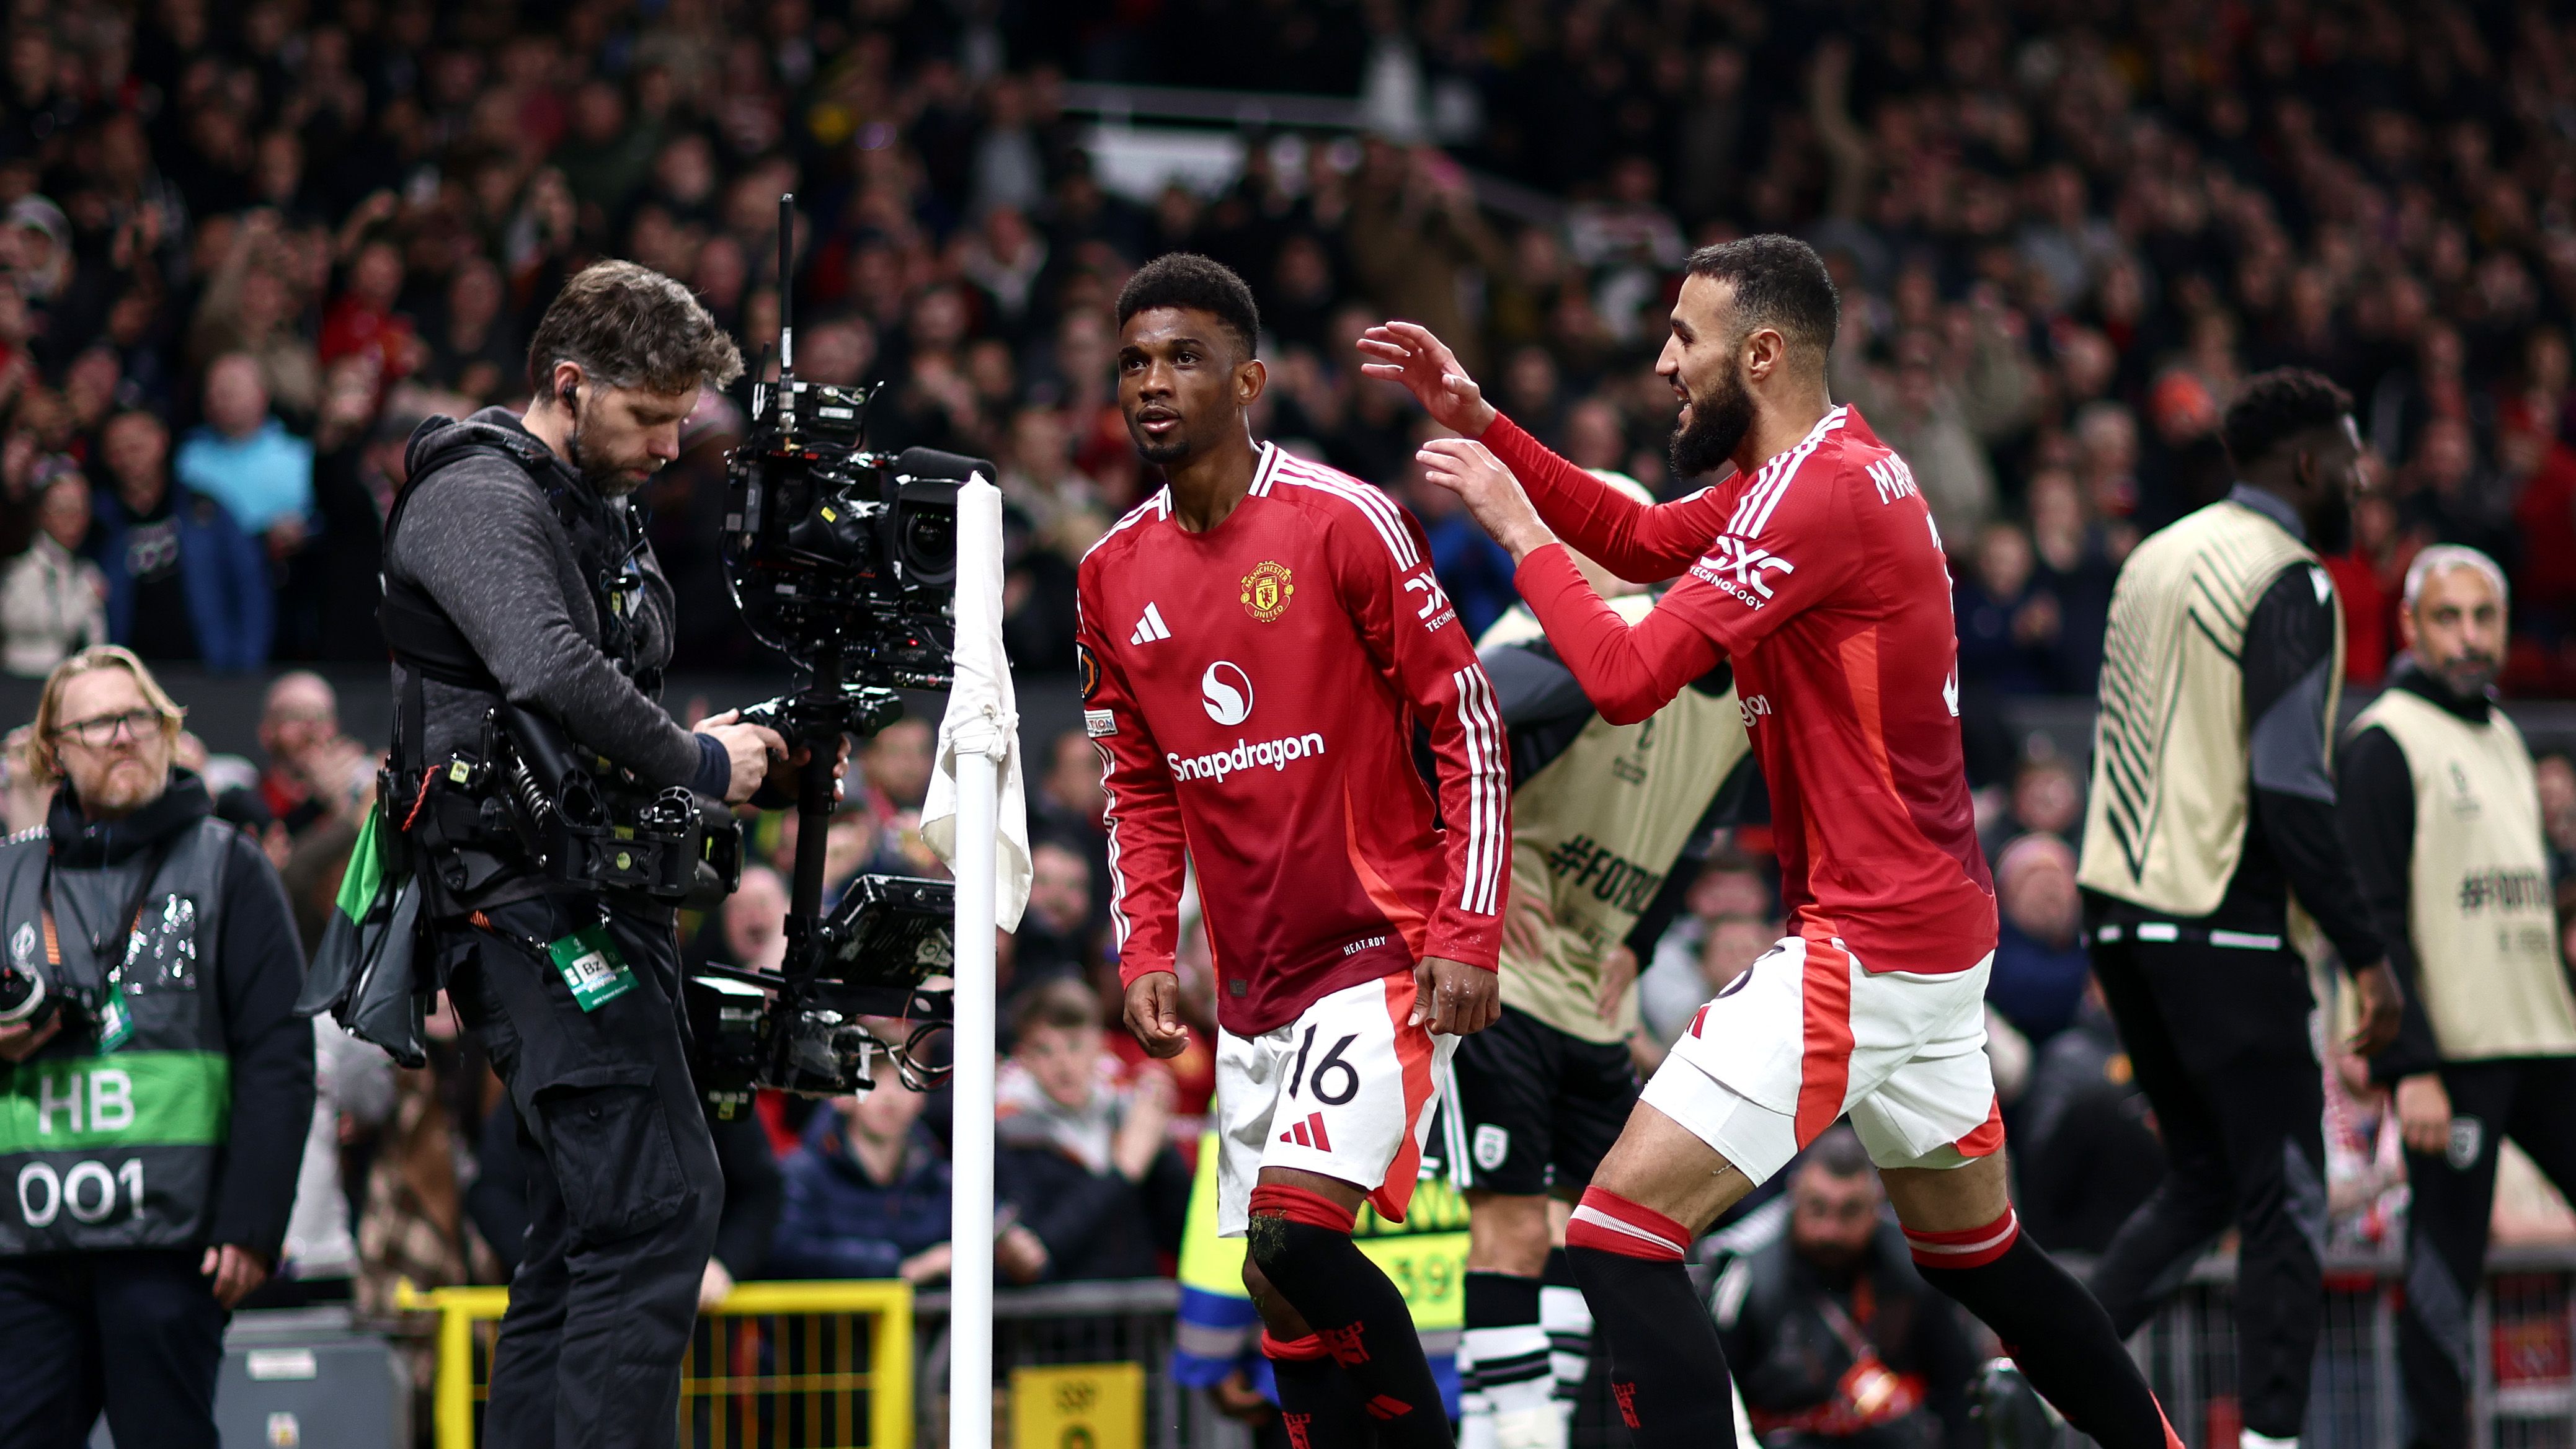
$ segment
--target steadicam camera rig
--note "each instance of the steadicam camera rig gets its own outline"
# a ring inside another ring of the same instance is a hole
[[[884,1051],[907,1086],[923,1090],[941,1075],[920,1049],[951,1022],[951,993],[924,985],[952,967],[953,883],[883,875],[860,875],[824,914],[825,857],[839,745],[845,734],[867,738],[902,715],[897,688],[940,689],[951,684],[958,488],[974,473],[995,476],[991,463],[917,447],[894,456],[865,450],[866,389],[796,381],[786,280],[792,273],[793,195],[780,198],[781,368],[776,385],[752,382],[749,434],[728,458],[723,553],[734,601],[750,632],[793,662],[799,687],[741,713],[810,752],[797,774],[798,847],[780,972],[711,965],[690,978],[686,990],[710,1110],[730,1117],[758,1085],[823,1096],[871,1088],[870,1057]],[[882,1040],[862,1018],[901,1022],[900,1040]]]

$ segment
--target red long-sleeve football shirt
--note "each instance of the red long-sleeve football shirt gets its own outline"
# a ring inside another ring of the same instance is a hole
[[[1078,584],[1087,728],[1104,761],[1113,909],[1124,981],[1171,968],[1185,855],[1195,866],[1218,973],[1217,1012],[1225,1030],[1248,1037],[1279,1028],[1324,994],[1441,956],[1492,969],[1509,875],[1509,778],[1500,717],[1467,633],[1434,576],[1420,525],[1377,488],[1265,444],[1250,494],[1213,529],[1193,534],[1173,521],[1167,490],[1128,514],[1082,559]],[[1439,782],[1437,809],[1412,760],[1414,724],[1427,725]]]
[[[1602,484],[1500,417],[1482,436],[1559,535],[1624,579],[1682,578],[1634,628],[1599,599],[1559,545],[1527,554],[1515,583],[1595,705],[1614,723],[1643,719],[1723,656],[1731,660],[1750,739],[1768,785],[1785,902],[1799,924],[1840,935],[1868,970],[1950,973],[1972,968],[1996,945],[1997,921],[1991,878],[1976,838],[1957,720],[1956,638],[1946,558],[1929,513],[1903,460],[1879,441],[1855,409],[1834,407],[1803,440],[1748,476],[1738,473],[1676,502],[1648,508]]]

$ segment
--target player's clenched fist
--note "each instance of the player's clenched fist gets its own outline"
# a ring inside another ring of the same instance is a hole
[[[1178,1056],[1188,1045],[1188,1033],[1178,1014],[1179,982],[1172,972],[1152,972],[1139,977],[1126,988],[1124,1014],[1126,1027],[1152,1057],[1160,1059]]]
[[[1497,1019],[1501,1010],[1498,973],[1445,958],[1427,957],[1415,967],[1417,994],[1409,1024],[1424,1025],[1433,1034],[1469,1035],[1487,1028]]]

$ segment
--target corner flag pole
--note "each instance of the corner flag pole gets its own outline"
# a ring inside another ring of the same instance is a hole
[[[976,740],[961,731],[957,756],[959,811],[955,944],[954,1090],[950,1382],[950,1445],[991,1445],[993,1308],[996,994],[995,866],[998,762],[987,750],[991,739]]]
[[[979,1449],[992,1444],[992,1354],[994,1278],[997,868],[1003,763],[1013,746],[1007,663],[1001,644],[1001,538],[999,493],[979,476],[961,496],[956,604],[957,676],[945,725],[956,778],[954,967],[954,1091],[949,1444]]]

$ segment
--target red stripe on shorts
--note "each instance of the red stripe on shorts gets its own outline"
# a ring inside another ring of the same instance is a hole
[[[2005,1144],[2005,1130],[2000,1114],[1999,1101],[1990,1101],[1989,1113],[1984,1123],[1953,1143],[1955,1150],[1965,1157],[1976,1158],[1991,1155]]]
[[[1384,1181],[1370,1193],[1369,1202],[1388,1222],[1403,1222],[1419,1174],[1421,1151],[1416,1129],[1433,1093],[1432,1071],[1433,1044],[1427,1025],[1407,1025],[1418,993],[1412,972],[1396,972],[1383,978],[1404,1102],[1402,1136]]]
[[[1800,1087],[1794,1121],[1795,1140],[1802,1151],[1841,1116],[1849,1086],[1850,1063],[1854,1042],[1851,1021],[1851,957],[1830,941],[1811,936],[1804,938],[1805,962],[1802,984],[1803,1046]]]

